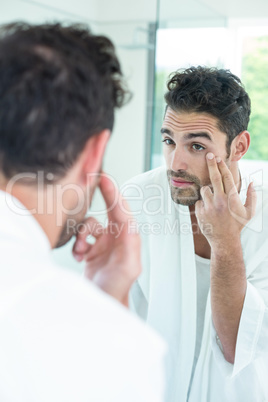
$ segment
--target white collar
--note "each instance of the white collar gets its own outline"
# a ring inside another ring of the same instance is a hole
[[[50,258],[51,247],[48,238],[40,225],[31,213],[19,200],[8,193],[0,190],[0,241],[2,242],[1,238],[6,241],[8,236],[10,236],[18,241],[16,242],[26,249],[32,250],[35,253],[39,253],[41,259],[46,256]]]

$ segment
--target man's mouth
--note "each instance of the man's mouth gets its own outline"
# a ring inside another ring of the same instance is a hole
[[[193,182],[188,181],[181,178],[176,178],[170,177],[170,181],[172,186],[182,188],[186,188],[194,184]]]

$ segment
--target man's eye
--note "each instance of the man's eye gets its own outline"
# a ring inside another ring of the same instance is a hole
[[[166,144],[167,145],[174,145],[174,141],[168,138],[165,138],[162,142]]]
[[[196,144],[192,144],[192,148],[196,151],[201,151],[205,149],[202,145],[198,144],[194,143]]]

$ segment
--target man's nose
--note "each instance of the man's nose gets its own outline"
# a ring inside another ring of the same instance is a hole
[[[171,165],[171,169],[174,171],[183,170],[187,170],[188,168],[188,166],[186,158],[186,152],[181,148],[176,147],[176,148],[173,153],[172,158]]]

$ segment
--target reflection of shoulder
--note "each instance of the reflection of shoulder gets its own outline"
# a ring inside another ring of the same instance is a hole
[[[122,195],[127,201],[131,209],[133,215],[138,218],[139,217],[146,220],[150,217],[153,217],[161,212],[163,213],[169,201],[169,193],[167,176],[165,167],[161,167],[149,171],[134,177],[124,184],[121,188]]]
[[[268,216],[268,185],[264,184],[263,186],[255,186],[255,190],[257,195],[257,200],[256,211],[255,215],[253,219],[255,219],[259,216],[260,217],[261,216],[262,217],[261,219],[265,222],[267,222]]]
[[[263,197],[263,205],[265,209],[267,214],[268,214],[268,184],[264,184],[266,185],[263,185],[262,189]]]
[[[248,276],[257,268],[260,263],[268,258],[268,227],[267,223],[268,219],[268,187],[264,185],[262,186],[256,186],[255,188],[257,195],[257,203],[256,212],[254,216],[248,223],[244,228],[241,233],[241,241],[243,249],[244,260],[246,265],[247,274]]]
[[[167,179],[166,178],[166,168],[162,166],[161,167],[151,170],[133,177],[133,178],[129,179],[123,186],[124,189],[127,186],[131,187],[131,185],[138,185],[143,187],[151,183],[160,184],[166,183]]]

